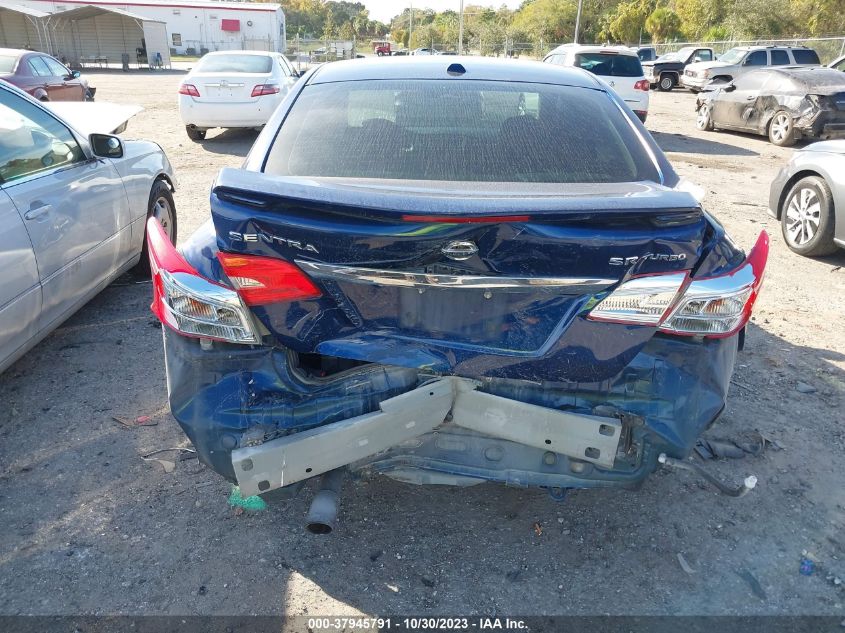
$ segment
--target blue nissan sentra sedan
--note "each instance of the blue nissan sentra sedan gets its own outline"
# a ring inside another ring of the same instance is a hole
[[[310,72],[295,86],[257,140],[242,168],[221,170],[211,192],[212,219],[177,252],[152,220],[148,232],[154,282],[153,310],[163,322],[171,410],[205,462],[250,496],[324,475],[308,521],[313,531],[331,530],[342,473],[382,474],[410,483],[470,485],[488,481],[553,489],[635,485],[658,467],[660,455],[683,459],[724,408],[730,379],[765,268],[769,240],[764,232],[748,254],[738,249],[683,185],[643,125],[607,85],[583,70],[509,60],[434,57],[329,63]]]

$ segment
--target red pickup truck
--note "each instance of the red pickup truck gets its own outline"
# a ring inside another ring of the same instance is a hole
[[[373,48],[373,52],[378,56],[388,56],[392,55],[391,43],[387,41],[373,41],[372,44]]]

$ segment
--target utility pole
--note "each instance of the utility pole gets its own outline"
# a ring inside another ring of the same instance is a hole
[[[582,4],[583,0],[579,0],[577,9],[575,29],[574,36],[574,43],[578,43],[578,37],[579,33],[580,23],[582,8]]]
[[[458,54],[463,56],[463,43],[464,21],[464,0],[460,0],[459,28]]]
[[[413,32],[413,5],[411,1],[409,11],[409,28],[408,47],[410,50],[411,46],[411,40]]]

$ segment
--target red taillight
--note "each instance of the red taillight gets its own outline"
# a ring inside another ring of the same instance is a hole
[[[703,335],[709,338],[722,338],[730,336],[739,331],[749,320],[764,278],[769,249],[769,235],[763,230],[751,251],[742,265],[727,274],[692,281],[686,289],[682,298],[661,327],[662,332],[690,336]]]
[[[659,327],[662,332],[670,334],[721,338],[733,335],[747,323],[762,283],[768,254],[769,236],[762,231],[754,247],[744,262],[737,268],[725,274],[713,277],[688,280],[686,273],[672,273],[632,278],[622,284],[596,305],[587,317],[591,319],[635,325],[650,325]]]
[[[153,313],[164,323],[169,324],[167,312],[164,307],[164,290],[161,272],[166,271],[172,273],[185,273],[193,275],[198,275],[197,271],[182,257],[171,243],[163,228],[157,219],[151,217],[147,222],[147,233],[148,251],[153,287],[153,301],[150,307]]]
[[[186,83],[180,85],[178,92],[180,94],[195,97],[200,97],[200,94],[198,90],[195,85]]]
[[[408,222],[433,223],[458,224],[487,223],[503,223],[526,222],[531,221],[531,216],[527,215],[497,216],[468,216],[460,217],[437,215],[403,215],[402,220]]]
[[[151,309],[161,322],[176,332],[185,336],[244,344],[255,344],[258,339],[253,331],[250,318],[239,296],[234,290],[203,277],[179,254],[156,218],[150,218],[147,223],[147,242],[153,285],[153,299]]]
[[[289,262],[267,257],[218,252],[218,257],[226,274],[243,300],[248,305],[264,305],[277,302],[311,299],[321,296],[321,292],[301,269]]]
[[[644,79],[637,81],[634,85],[634,89],[642,91],[649,91],[650,87],[650,82]]]
[[[259,84],[254,87],[251,94],[251,97],[256,97],[268,95],[277,94],[280,92],[280,88],[278,84]]]

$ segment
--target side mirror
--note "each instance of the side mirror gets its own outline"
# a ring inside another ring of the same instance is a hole
[[[89,142],[95,156],[102,158],[119,158],[123,156],[124,152],[121,140],[116,136],[105,134],[94,133],[89,136]]]
[[[693,59],[693,63],[697,63],[703,61],[700,56],[695,56]]]
[[[725,92],[731,92],[736,90],[736,85],[732,83],[727,85],[723,88],[724,93]]]
[[[78,79],[81,75],[80,71],[76,70],[72,71],[71,75],[74,79]]]

